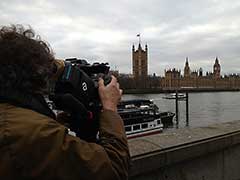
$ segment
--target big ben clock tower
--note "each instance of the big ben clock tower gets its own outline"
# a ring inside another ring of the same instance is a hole
[[[216,57],[215,63],[213,67],[213,70],[214,78],[220,78],[220,75],[221,67],[219,63],[218,57]]]

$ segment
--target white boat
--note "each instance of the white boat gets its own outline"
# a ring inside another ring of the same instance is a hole
[[[162,132],[163,128],[163,124],[162,124],[160,119],[156,119],[150,122],[136,124],[126,125],[125,128],[126,134],[128,138],[129,139],[139,137],[155,134]]]
[[[163,117],[165,121],[167,119],[172,120],[175,114],[173,113],[163,112],[159,113],[158,108],[152,101],[148,100],[129,100],[127,101],[123,101],[119,104],[118,108],[118,112],[119,114],[122,118],[124,122],[125,129],[128,139],[132,138],[139,137],[162,132],[163,128],[163,125],[161,117]]]

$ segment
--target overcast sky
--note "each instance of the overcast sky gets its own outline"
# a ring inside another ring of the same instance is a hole
[[[212,71],[212,66],[217,55],[222,67],[222,74],[229,73],[240,73],[240,0],[117,0],[48,0],[0,0],[0,25],[19,24],[30,25],[45,40],[49,42],[57,58],[75,57],[88,59],[91,62],[95,61],[108,62],[114,70],[116,68],[123,73],[131,73],[132,69],[131,55],[131,51],[133,43],[137,46],[139,41],[136,35],[140,33],[143,46],[147,43],[149,48],[149,73],[156,73],[162,76],[165,69],[174,67],[183,70],[185,59],[188,56],[191,70],[195,70],[202,67],[204,71]]]

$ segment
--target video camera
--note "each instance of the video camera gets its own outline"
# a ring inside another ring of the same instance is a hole
[[[109,71],[108,63],[96,63],[90,64],[85,60],[74,58],[64,60],[64,69],[60,76],[55,84],[54,93],[48,99],[52,100],[57,110],[62,110],[68,113],[70,117],[70,129],[74,131],[77,135],[79,137],[88,141],[93,141],[96,139],[96,135],[98,131],[99,123],[99,113],[102,108],[100,100],[98,93],[98,81],[100,77],[103,78],[105,85],[111,82],[111,76],[108,75]]]

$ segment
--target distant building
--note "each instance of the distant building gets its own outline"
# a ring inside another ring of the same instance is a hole
[[[161,86],[164,87],[176,88],[180,86],[179,82],[180,82],[181,75],[181,71],[174,68],[172,69],[165,70],[165,75],[164,82],[163,80]]]
[[[119,77],[119,71],[117,70],[110,70],[109,73],[110,75],[114,75],[115,77]]]

